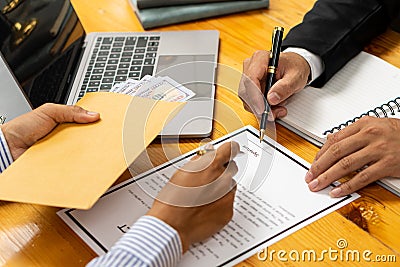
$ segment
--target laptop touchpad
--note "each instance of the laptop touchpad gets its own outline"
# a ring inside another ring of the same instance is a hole
[[[197,95],[188,101],[206,101],[213,97],[212,94],[212,90],[214,83],[214,74],[216,66],[213,55],[163,55],[158,58],[156,74],[158,76],[168,76],[191,90]]]

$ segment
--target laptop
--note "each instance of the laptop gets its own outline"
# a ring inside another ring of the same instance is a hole
[[[31,106],[29,102],[22,89],[16,81],[16,80],[9,68],[2,54],[0,52],[0,79],[1,83],[0,98],[0,125],[7,121],[11,120],[18,116],[28,112],[32,110]]]
[[[212,128],[215,88],[214,82],[217,62],[219,39],[219,32],[215,30],[195,31],[135,32],[116,33],[104,32],[86,34],[81,29],[81,36],[64,48],[62,54],[53,59],[51,64],[44,70],[38,69],[34,79],[22,81],[24,89],[33,106],[36,107],[46,102],[69,104],[74,104],[88,92],[109,91],[112,86],[129,78],[134,79],[140,79],[146,75],[154,75],[167,76],[184,85],[196,94],[170,123],[164,129],[161,134],[164,137],[204,137],[210,135]],[[72,15],[76,21],[76,28],[83,29],[71,5]]]

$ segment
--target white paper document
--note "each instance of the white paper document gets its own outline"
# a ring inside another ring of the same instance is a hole
[[[348,195],[342,198],[331,198],[328,193],[334,185],[316,193],[310,192],[304,179],[306,173],[309,167],[309,163],[267,137],[260,143],[258,137],[258,132],[255,128],[247,126],[213,142],[216,147],[227,141],[237,141],[240,145],[242,153],[234,159],[240,171],[233,177],[238,183],[234,207],[234,215],[232,220],[220,231],[208,239],[194,245],[184,255],[179,266],[231,266],[240,262],[256,253],[261,249],[272,244],[316,220],[345,205],[357,198],[357,194]],[[191,158],[197,152],[193,151],[178,158],[111,188],[90,210],[65,209],[58,212],[59,216],[96,252],[100,255],[106,253],[131,225],[151,207],[154,197],[176,170]]]

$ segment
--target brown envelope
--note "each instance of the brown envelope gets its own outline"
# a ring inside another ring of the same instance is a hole
[[[58,126],[48,135],[30,148],[0,175],[0,200],[24,202],[53,206],[82,209],[89,209],[151,142],[158,134],[166,123],[177,114],[185,104],[159,101],[113,93],[90,93],[79,101],[78,105],[88,110],[99,112],[101,117],[100,121],[90,124],[65,123]]]

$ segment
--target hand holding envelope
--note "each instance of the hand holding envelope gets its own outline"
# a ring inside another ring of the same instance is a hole
[[[95,110],[101,114],[100,121],[90,124],[75,124],[69,123],[61,124],[51,133],[30,148],[0,175],[0,199],[5,200],[32,203],[52,206],[85,209],[90,208],[158,134],[166,123],[183,107],[184,103],[158,101],[126,95],[110,93],[90,93],[83,98],[76,104],[88,110]],[[124,135],[129,137],[129,142],[125,142]],[[139,118],[136,114],[142,114]]]

